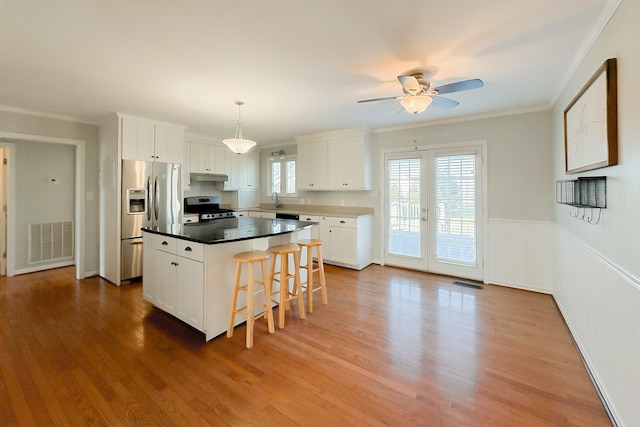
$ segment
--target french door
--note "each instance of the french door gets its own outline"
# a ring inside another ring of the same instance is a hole
[[[465,149],[433,150],[389,154],[385,156],[386,205],[385,264],[478,280],[483,280],[482,227],[482,160],[480,147],[470,147]]]

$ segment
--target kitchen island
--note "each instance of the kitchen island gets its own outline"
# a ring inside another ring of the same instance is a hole
[[[203,223],[177,224],[161,227],[143,228],[143,297],[155,306],[185,322],[205,334],[207,341],[225,332],[229,316],[235,272],[234,254],[251,250],[267,250],[272,246],[290,243],[310,237],[311,229],[315,223],[291,220],[242,217],[219,219]],[[246,271],[243,271],[242,282],[246,280]],[[261,272],[257,271],[257,277],[261,281]],[[238,319],[237,324],[241,323],[243,319]]]

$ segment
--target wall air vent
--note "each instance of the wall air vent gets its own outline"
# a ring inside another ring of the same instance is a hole
[[[28,240],[29,264],[51,261],[73,259],[74,253],[73,228],[73,221],[65,221],[63,222],[55,222],[31,224],[28,225]]]

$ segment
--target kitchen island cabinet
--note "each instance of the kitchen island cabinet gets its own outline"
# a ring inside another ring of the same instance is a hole
[[[157,307],[204,333],[207,341],[225,332],[229,315],[235,272],[234,253],[252,250],[267,250],[271,246],[290,243],[309,237],[311,228],[314,224],[302,221],[243,217],[221,219],[209,222],[143,229],[144,252],[143,279],[143,297]],[[244,321],[238,317],[236,325]],[[261,272],[257,272],[260,281]],[[238,301],[243,305],[247,301]]]

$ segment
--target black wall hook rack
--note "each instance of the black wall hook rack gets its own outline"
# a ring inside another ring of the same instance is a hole
[[[602,210],[607,207],[606,180],[606,176],[599,176],[595,177],[581,177],[575,180],[562,180],[556,182],[556,203],[565,204],[576,208],[575,213],[569,212],[570,217],[582,220],[590,224],[595,225],[599,223],[601,218]]]

